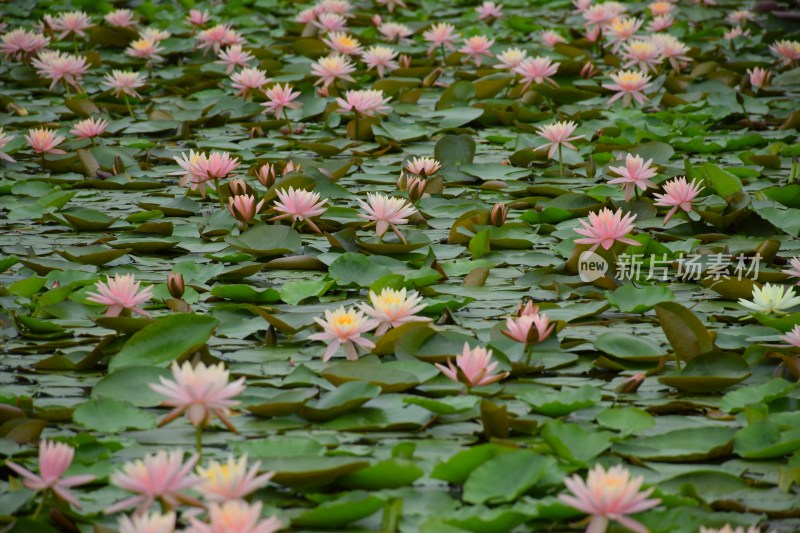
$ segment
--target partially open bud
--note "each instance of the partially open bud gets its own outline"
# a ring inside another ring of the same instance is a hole
[[[399,192],[403,192],[407,190],[408,186],[408,176],[402,170],[396,182],[396,186]]]
[[[246,194],[247,190],[247,185],[243,179],[234,179],[229,182],[229,188],[232,195],[241,195]]]
[[[181,299],[185,291],[185,287],[184,280],[181,273],[171,272],[168,277],[167,281],[167,285],[169,292],[173,297],[177,299]]]
[[[412,177],[408,178],[407,185],[408,194],[409,198],[412,202],[416,202],[421,199],[425,191],[427,185],[427,181],[417,176]]]
[[[596,164],[594,160],[592,155],[590,155],[588,159],[586,170],[587,177],[592,178],[594,178],[596,174]]]
[[[276,182],[276,177],[275,170],[272,164],[266,163],[256,170],[256,176],[259,182],[264,186],[268,188],[272,186]]]
[[[383,24],[382,17],[378,14],[373,15],[373,16],[371,20],[373,24],[377,27],[382,25]]]
[[[616,392],[625,393],[631,393],[636,392],[643,382],[646,377],[646,373],[637,373],[632,376],[626,380],[618,387],[617,386]]]
[[[587,61],[582,68],[580,72],[580,77],[587,79],[591,78],[597,75],[597,70],[591,61]]]
[[[295,165],[292,161],[288,161],[285,166],[282,172],[283,177],[291,172],[300,172],[302,167],[301,165]]]
[[[504,203],[498,201],[493,207],[491,211],[489,220],[491,224],[497,227],[502,227],[506,220],[509,209]]]

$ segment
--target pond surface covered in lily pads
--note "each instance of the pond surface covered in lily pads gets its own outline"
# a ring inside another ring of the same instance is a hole
[[[0,531],[181,531],[272,532],[372,531],[414,533],[582,531],[605,515],[569,504],[577,478],[607,470],[602,498],[618,498],[620,464],[657,502],[610,517],[609,531],[695,532],[731,526],[800,531],[800,414],[797,410],[800,338],[800,193],[798,157],[800,30],[793,7],[720,0],[661,2],[524,1],[366,0],[184,2],[17,1],[0,7],[0,409]],[[139,492],[120,482],[124,465],[163,451],[196,467],[174,497],[154,489],[156,503],[107,509]],[[65,476],[89,476],[69,491],[77,500],[32,485],[19,466],[44,475],[46,441],[75,449]],[[208,488],[234,468],[212,464],[231,458],[267,474],[223,506]],[[217,403],[183,383],[170,404],[165,389],[184,372],[184,379],[219,381]],[[141,512],[166,512],[164,529],[146,529]],[[241,525],[220,527],[225,512]]]

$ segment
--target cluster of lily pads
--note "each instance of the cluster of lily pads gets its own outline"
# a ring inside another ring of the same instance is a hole
[[[281,531],[486,532],[558,531],[713,532],[797,531],[800,527],[800,292],[799,142],[800,32],[790,3],[708,0],[681,2],[362,0],[256,0],[194,5],[28,1],[4,3],[0,20],[0,342],[0,532],[75,531],[257,533]]]

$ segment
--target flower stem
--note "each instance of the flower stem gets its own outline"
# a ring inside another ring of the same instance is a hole
[[[359,113],[355,111],[354,120],[354,140],[358,140],[359,138]]]
[[[446,68],[447,64],[446,63],[446,51],[445,44],[443,43],[441,44],[442,58],[442,62],[443,68]]]
[[[43,492],[42,497],[34,512],[32,519],[35,521],[37,521],[40,515],[43,510],[49,495],[49,490]]]
[[[131,118],[135,118],[134,115],[132,108],[130,104],[129,99],[127,94],[124,94],[124,100],[128,111],[131,117]]]
[[[526,367],[530,365],[530,361],[532,356],[534,343],[527,343],[526,346]]]
[[[197,425],[195,429],[196,451],[198,458],[198,462],[201,462],[202,458],[202,453],[203,449],[202,442],[203,428],[201,425]]]
[[[41,152],[41,165],[42,173],[44,173],[46,172],[45,167],[45,153],[43,152]]]
[[[215,186],[220,205],[223,210],[225,210],[226,209],[223,196],[223,193],[221,189],[220,181],[217,177],[214,181],[215,181]]]
[[[560,143],[559,142],[558,147],[559,164],[560,176],[562,177],[564,176],[563,165],[562,148],[562,144]]]

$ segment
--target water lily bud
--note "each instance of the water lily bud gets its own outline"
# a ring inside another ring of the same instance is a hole
[[[402,192],[407,190],[408,186],[408,176],[402,170],[396,182],[396,186],[398,191]]]
[[[588,159],[586,170],[586,175],[590,178],[594,178],[596,174],[596,164],[593,158],[594,157],[590,155]]]
[[[498,227],[502,227],[506,220],[509,209],[504,203],[498,201],[493,207],[491,211],[489,220],[491,224]]]
[[[300,172],[302,167],[300,164],[296,165],[291,161],[288,161],[285,166],[282,172],[283,177],[291,172]]]
[[[264,186],[268,188],[274,184],[276,180],[276,176],[274,167],[270,163],[266,163],[259,168],[256,172],[256,176],[259,182]]]
[[[185,287],[184,280],[181,273],[171,272],[168,277],[167,284],[169,292],[174,298],[178,299],[182,298],[185,291]]]
[[[408,179],[407,186],[408,193],[409,199],[413,202],[415,202],[422,198],[424,192],[427,185],[427,181],[417,176],[413,176]]]
[[[618,387],[617,386],[616,392],[625,393],[631,393],[636,392],[643,382],[646,377],[646,373],[637,373],[632,376],[625,381]]]
[[[229,182],[229,188],[232,195],[242,195],[247,193],[247,187],[245,181],[242,179],[234,179]]]
[[[588,79],[597,75],[597,70],[591,61],[588,61],[582,68],[579,75],[583,78]]]
[[[411,58],[408,54],[403,54],[399,56],[398,61],[401,67],[405,68],[409,68],[411,65]]]

